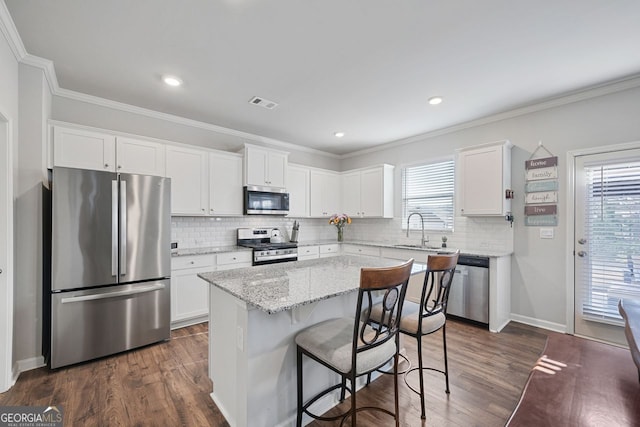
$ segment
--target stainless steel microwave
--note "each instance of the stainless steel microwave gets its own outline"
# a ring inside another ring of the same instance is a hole
[[[248,186],[244,186],[244,214],[249,215],[286,215],[289,211],[289,193],[284,189],[280,189],[268,187]]]

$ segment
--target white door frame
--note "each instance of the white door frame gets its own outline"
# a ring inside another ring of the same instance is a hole
[[[565,273],[566,291],[566,332],[569,334],[575,334],[575,329],[574,313],[575,301],[574,294],[575,286],[574,259],[575,226],[575,160],[577,156],[585,155],[600,154],[622,150],[635,149],[640,149],[640,141],[617,144],[568,151],[566,160],[567,170],[567,202],[566,253],[565,263],[566,269]]]
[[[13,385],[14,381],[12,366],[13,320],[13,308],[14,304],[13,297],[14,277],[13,273],[14,267],[13,253],[14,231],[13,222],[14,203],[13,188],[13,142],[12,121],[0,112],[0,149],[6,157],[0,156],[0,169],[5,171],[0,173],[0,185],[5,185],[6,195],[6,207],[0,199],[0,209],[6,209],[6,224],[1,225],[7,229],[7,235],[5,241],[0,243],[5,246],[7,256],[6,265],[1,265],[3,280],[7,286],[0,286],[0,348],[4,349],[0,353],[0,392],[6,391]]]

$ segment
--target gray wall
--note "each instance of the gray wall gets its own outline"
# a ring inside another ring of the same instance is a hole
[[[548,327],[565,328],[567,314],[565,273],[567,266],[564,257],[573,247],[565,241],[567,229],[566,217],[568,208],[566,157],[568,151],[582,148],[595,147],[640,140],[640,87],[626,90],[524,115],[421,140],[409,144],[392,147],[382,151],[350,157],[342,160],[340,167],[344,170],[375,164],[388,163],[399,165],[453,154],[455,149],[495,141],[509,139],[514,145],[512,152],[512,187],[515,192],[513,211],[515,215],[514,230],[514,254],[512,258],[511,312],[522,320]],[[539,238],[539,227],[527,227],[523,226],[524,198],[524,163],[536,148],[539,140],[554,154],[558,156],[560,180],[559,225],[555,228],[555,239],[543,240]],[[396,187],[396,207],[399,203],[399,194],[399,183]],[[395,177],[399,180],[401,171],[397,168]]]
[[[46,124],[51,112],[51,94],[42,70],[28,65],[19,64],[19,109],[20,119],[19,126],[20,134],[17,190],[15,194],[16,229],[16,258],[14,306],[14,338],[13,359],[32,366],[42,362],[34,359],[41,355],[42,329],[42,186],[44,176],[47,138]]]
[[[18,64],[16,59],[4,37],[0,34],[0,114],[8,121],[12,131],[12,140],[7,141],[13,154],[13,173],[12,177],[14,194],[17,183],[18,163],[18,123],[19,113],[18,90],[19,81]],[[4,266],[7,287],[0,287],[0,392],[4,391],[9,384],[10,380],[9,376],[13,363],[9,350],[12,344],[11,332],[8,326],[12,322],[11,295],[15,292],[16,282],[11,280],[16,260],[14,256],[14,265],[8,265]],[[0,206],[0,209],[14,210],[12,204],[8,206]],[[14,240],[14,253],[16,240]],[[6,181],[1,184],[6,186]]]
[[[170,121],[115,109],[60,96],[53,96],[53,119],[73,123],[161,139],[204,147],[235,152],[241,149],[245,143],[269,146],[260,142],[209,130],[177,123]],[[339,159],[319,152],[312,152],[292,149],[287,147],[272,146],[272,148],[290,152],[289,162],[328,169],[337,170],[339,166]]]

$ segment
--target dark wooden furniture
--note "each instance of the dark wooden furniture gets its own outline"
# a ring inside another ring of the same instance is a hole
[[[629,352],[625,349],[569,335],[550,333],[543,355],[533,368],[518,405],[507,423],[509,427],[528,426],[635,426],[640,425],[640,386],[636,380],[636,372],[629,358]]]
[[[625,322],[625,334],[629,347],[632,358],[638,370],[638,377],[640,383],[640,351],[638,344],[640,341],[640,302],[635,300],[621,299],[619,302],[618,307],[619,311]]]

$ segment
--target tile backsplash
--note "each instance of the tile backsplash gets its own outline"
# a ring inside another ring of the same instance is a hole
[[[197,217],[172,217],[172,241],[177,241],[180,248],[213,247],[236,245],[236,228],[247,227],[279,227],[288,239],[295,219],[300,222],[299,242],[325,240],[336,240],[337,234],[335,226],[328,224],[328,219],[290,218],[262,216],[205,218]],[[501,217],[455,217],[455,232],[446,233],[438,231],[425,230],[425,236],[429,236],[430,245],[439,246],[443,235],[448,236],[447,246],[454,248],[498,250],[513,251],[513,228]],[[408,238],[402,228],[402,219],[366,219],[354,218],[352,224],[345,227],[344,235],[345,241],[369,241],[416,244],[420,242],[421,234],[420,230],[412,230]]]

